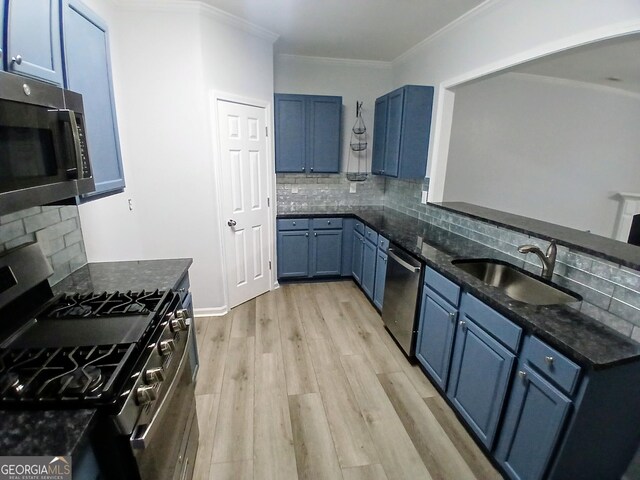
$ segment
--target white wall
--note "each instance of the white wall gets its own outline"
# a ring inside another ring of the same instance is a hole
[[[429,200],[440,201],[443,195],[447,160],[451,116],[453,111],[454,96],[446,88],[453,85],[544,55],[589,42],[622,34],[640,31],[640,3],[636,0],[564,0],[560,2],[553,0],[490,0],[482,4],[479,8],[439,34],[417,46],[394,61],[394,86],[412,83],[432,85],[436,86],[436,105],[432,129],[429,165],[430,185]]]
[[[223,292],[223,260],[218,228],[213,171],[212,124],[210,120],[209,97],[211,88],[249,97],[272,98],[272,41],[256,38],[252,34],[219,21],[199,4],[159,6],[118,4],[109,12],[102,1],[101,8],[110,25],[115,95],[123,159],[127,185],[126,192],[82,205],[80,212],[89,262],[181,257],[192,257],[191,281],[196,309],[213,312],[226,308]],[[127,201],[130,197],[134,210],[129,212]]]
[[[463,201],[543,220],[609,237],[613,235],[619,202],[612,197],[615,193],[625,191],[640,192],[640,137],[635,126],[640,124],[640,97],[609,88],[522,74],[506,74],[457,88],[444,194],[444,201]]]
[[[375,99],[391,90],[392,84],[392,76],[391,65],[383,62],[372,62],[329,59],[283,55],[278,55],[275,60],[275,92],[280,93],[335,95],[343,97],[342,133],[342,148],[341,171],[347,171],[347,162],[349,157],[351,132],[356,116],[356,101],[363,101],[363,119],[367,128],[367,137],[366,166],[364,155],[360,156],[361,170],[369,172],[371,168],[371,153]],[[352,156],[350,171],[357,171],[357,157]]]

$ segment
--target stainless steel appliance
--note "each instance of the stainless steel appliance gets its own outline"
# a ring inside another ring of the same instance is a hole
[[[402,251],[392,243],[388,251],[388,261],[386,275],[382,319],[386,327],[406,354],[410,357],[414,355],[417,311],[422,266],[420,262]]]
[[[182,305],[179,293],[171,291],[109,292],[54,296],[46,280],[51,270],[38,244],[31,244],[0,256],[0,403],[0,409],[16,407],[22,409],[97,408],[102,414],[94,433],[96,440],[94,450],[106,479],[191,479],[198,445],[198,433],[194,389],[189,366],[188,348],[193,324]]]
[[[84,112],[81,95],[58,87],[12,74],[0,72],[0,215],[28,207],[63,201],[95,189],[85,135]]]

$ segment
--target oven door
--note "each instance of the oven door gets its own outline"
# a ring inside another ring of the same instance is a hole
[[[140,476],[142,480],[155,480],[159,479],[176,480],[188,480],[192,479],[195,457],[197,452],[199,431],[198,432],[195,398],[189,363],[188,348],[182,352],[179,366],[175,376],[163,400],[151,422],[140,431],[136,429],[131,438],[130,443],[137,463]],[[187,340],[188,346],[191,336],[191,327]]]

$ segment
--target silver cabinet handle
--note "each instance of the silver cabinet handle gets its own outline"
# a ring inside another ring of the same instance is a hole
[[[237,223],[235,220],[231,219],[227,222],[227,223],[229,227],[234,227],[238,224]]]
[[[309,233],[305,233],[305,237],[308,237],[309,235]]]
[[[313,168],[312,166],[310,169],[310,170],[312,173],[314,169]]]
[[[301,170],[302,171],[304,172],[305,171],[305,167],[303,166]]]
[[[317,232],[314,232],[314,236],[317,237]]]
[[[291,223],[293,224],[291,225],[296,226],[296,222],[295,221]]]
[[[550,366],[553,365],[554,361],[554,358],[551,356],[545,356],[545,363]]]
[[[450,312],[449,315],[451,321],[453,322],[455,319],[456,314],[454,312]]]
[[[327,224],[330,225],[331,223],[330,219],[328,222],[327,220]]]
[[[518,372],[518,376],[523,380],[525,380],[527,376],[527,374],[526,372],[521,370],[521,371]]]
[[[23,60],[24,59],[20,56],[22,55],[17,55],[14,57],[12,57],[12,63],[14,63],[18,65],[22,65],[21,64]]]
[[[464,321],[460,321],[459,323],[460,327],[465,328],[466,324],[466,322]]]

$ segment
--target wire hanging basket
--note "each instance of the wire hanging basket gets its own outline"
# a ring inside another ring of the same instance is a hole
[[[367,149],[368,145],[367,138],[367,129],[362,116],[362,102],[356,101],[356,119],[351,130],[350,149],[349,153],[347,179],[353,182],[358,182],[365,181],[368,177],[367,171],[361,171],[361,162],[363,155],[365,168],[367,164]],[[351,172],[351,162],[352,156],[357,162],[357,172]]]

